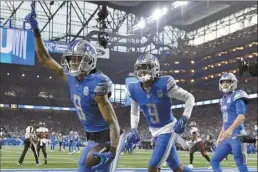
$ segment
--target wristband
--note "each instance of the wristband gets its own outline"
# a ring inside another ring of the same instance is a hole
[[[41,34],[39,28],[35,28],[37,29],[34,29],[33,33],[34,31],[34,37],[41,37]]]

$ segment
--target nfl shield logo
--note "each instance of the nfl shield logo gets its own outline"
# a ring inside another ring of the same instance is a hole
[[[87,96],[89,95],[89,90],[87,86],[85,86],[83,92],[84,95]]]
[[[157,93],[157,97],[162,98],[163,96],[163,94],[162,90],[158,90]]]

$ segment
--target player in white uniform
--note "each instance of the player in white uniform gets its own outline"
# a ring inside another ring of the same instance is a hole
[[[190,133],[192,137],[192,144],[190,148],[190,163],[188,167],[193,168],[193,163],[194,153],[197,151],[199,151],[204,158],[209,162],[210,162],[210,159],[205,150],[204,144],[198,129],[196,124],[195,122],[191,122],[190,125]],[[211,167],[208,168],[211,169]]]
[[[46,145],[48,141],[49,134],[49,130],[45,127],[45,123],[40,122],[39,124],[39,128],[37,130],[36,128],[37,138],[38,138],[37,141],[37,149],[38,155],[39,157],[40,150],[41,148],[45,159],[45,164],[47,164],[47,158]]]

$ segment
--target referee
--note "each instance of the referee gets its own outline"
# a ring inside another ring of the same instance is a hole
[[[36,165],[40,165],[38,158],[37,149],[36,150],[36,145],[33,140],[33,138],[34,140],[36,136],[35,129],[35,122],[36,121],[32,120],[31,119],[30,124],[26,129],[24,144],[24,149],[22,153],[18,163],[17,164],[17,165],[22,166],[23,164],[22,165],[25,155],[30,147],[33,152],[35,158],[36,164]]]

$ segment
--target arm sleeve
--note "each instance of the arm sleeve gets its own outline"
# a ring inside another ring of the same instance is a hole
[[[190,118],[194,104],[195,104],[195,99],[193,95],[187,91],[176,85],[171,89],[169,90],[167,96],[168,94],[168,97],[177,99],[178,100],[184,101],[185,103],[185,108],[183,114],[185,116],[188,118]]]
[[[95,87],[94,91],[95,95],[105,95],[109,93],[111,93],[112,85],[112,83],[110,79],[107,79],[100,81],[96,87]]]
[[[243,99],[239,99],[235,101],[235,103],[236,111],[238,115],[241,114],[245,115],[246,113],[246,104]]]
[[[140,108],[137,102],[131,98],[130,101],[131,99],[131,109],[130,113],[131,123],[131,128],[135,128],[137,129],[139,123],[140,117]]]

